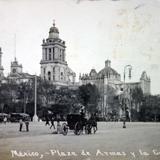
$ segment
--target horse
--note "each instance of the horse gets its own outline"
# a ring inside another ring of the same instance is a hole
[[[92,115],[86,123],[86,130],[88,133],[89,134],[93,133],[92,132],[92,128],[93,130],[94,135],[98,129],[97,126],[97,122],[95,117],[93,116]]]

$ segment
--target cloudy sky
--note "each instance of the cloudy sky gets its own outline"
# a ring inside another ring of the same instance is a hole
[[[99,72],[104,66],[104,61],[108,59],[112,61],[112,67],[116,70],[123,76],[123,72],[124,66],[130,64],[133,68],[131,81],[139,81],[141,73],[145,70],[151,79],[151,88],[152,94],[160,94],[160,46],[160,0],[0,0],[0,46],[3,52],[2,63],[5,75],[7,75],[10,71],[10,64],[16,54],[19,63],[23,64],[23,71],[33,74],[40,74],[40,62],[42,55],[42,48],[41,50],[42,39],[48,37],[49,28],[51,27],[54,19],[56,20],[56,25],[60,32],[60,38],[66,41],[66,56],[69,67],[76,72],[78,81],[79,73],[88,73],[93,67]]]

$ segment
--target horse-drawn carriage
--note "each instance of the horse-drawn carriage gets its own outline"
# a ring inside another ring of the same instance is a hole
[[[95,133],[97,129],[97,123],[95,119],[91,117],[91,119],[90,117],[88,121],[87,119],[82,116],[84,115],[78,114],[71,114],[67,115],[67,123],[63,123],[62,126],[62,131],[63,135],[67,135],[68,131],[69,130],[73,130],[75,135],[80,135],[83,131],[84,129],[86,134],[91,134],[92,132],[92,128],[94,133]]]

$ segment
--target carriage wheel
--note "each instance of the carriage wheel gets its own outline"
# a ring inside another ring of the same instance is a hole
[[[82,127],[82,126],[78,121],[75,125],[74,130],[75,135],[80,135]]]
[[[62,133],[64,136],[67,135],[68,131],[68,127],[66,123],[63,123],[62,126]]]

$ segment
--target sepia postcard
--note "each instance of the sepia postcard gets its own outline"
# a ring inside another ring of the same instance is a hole
[[[0,0],[0,160],[117,160],[160,160],[160,82],[160,29],[160,0]]]

